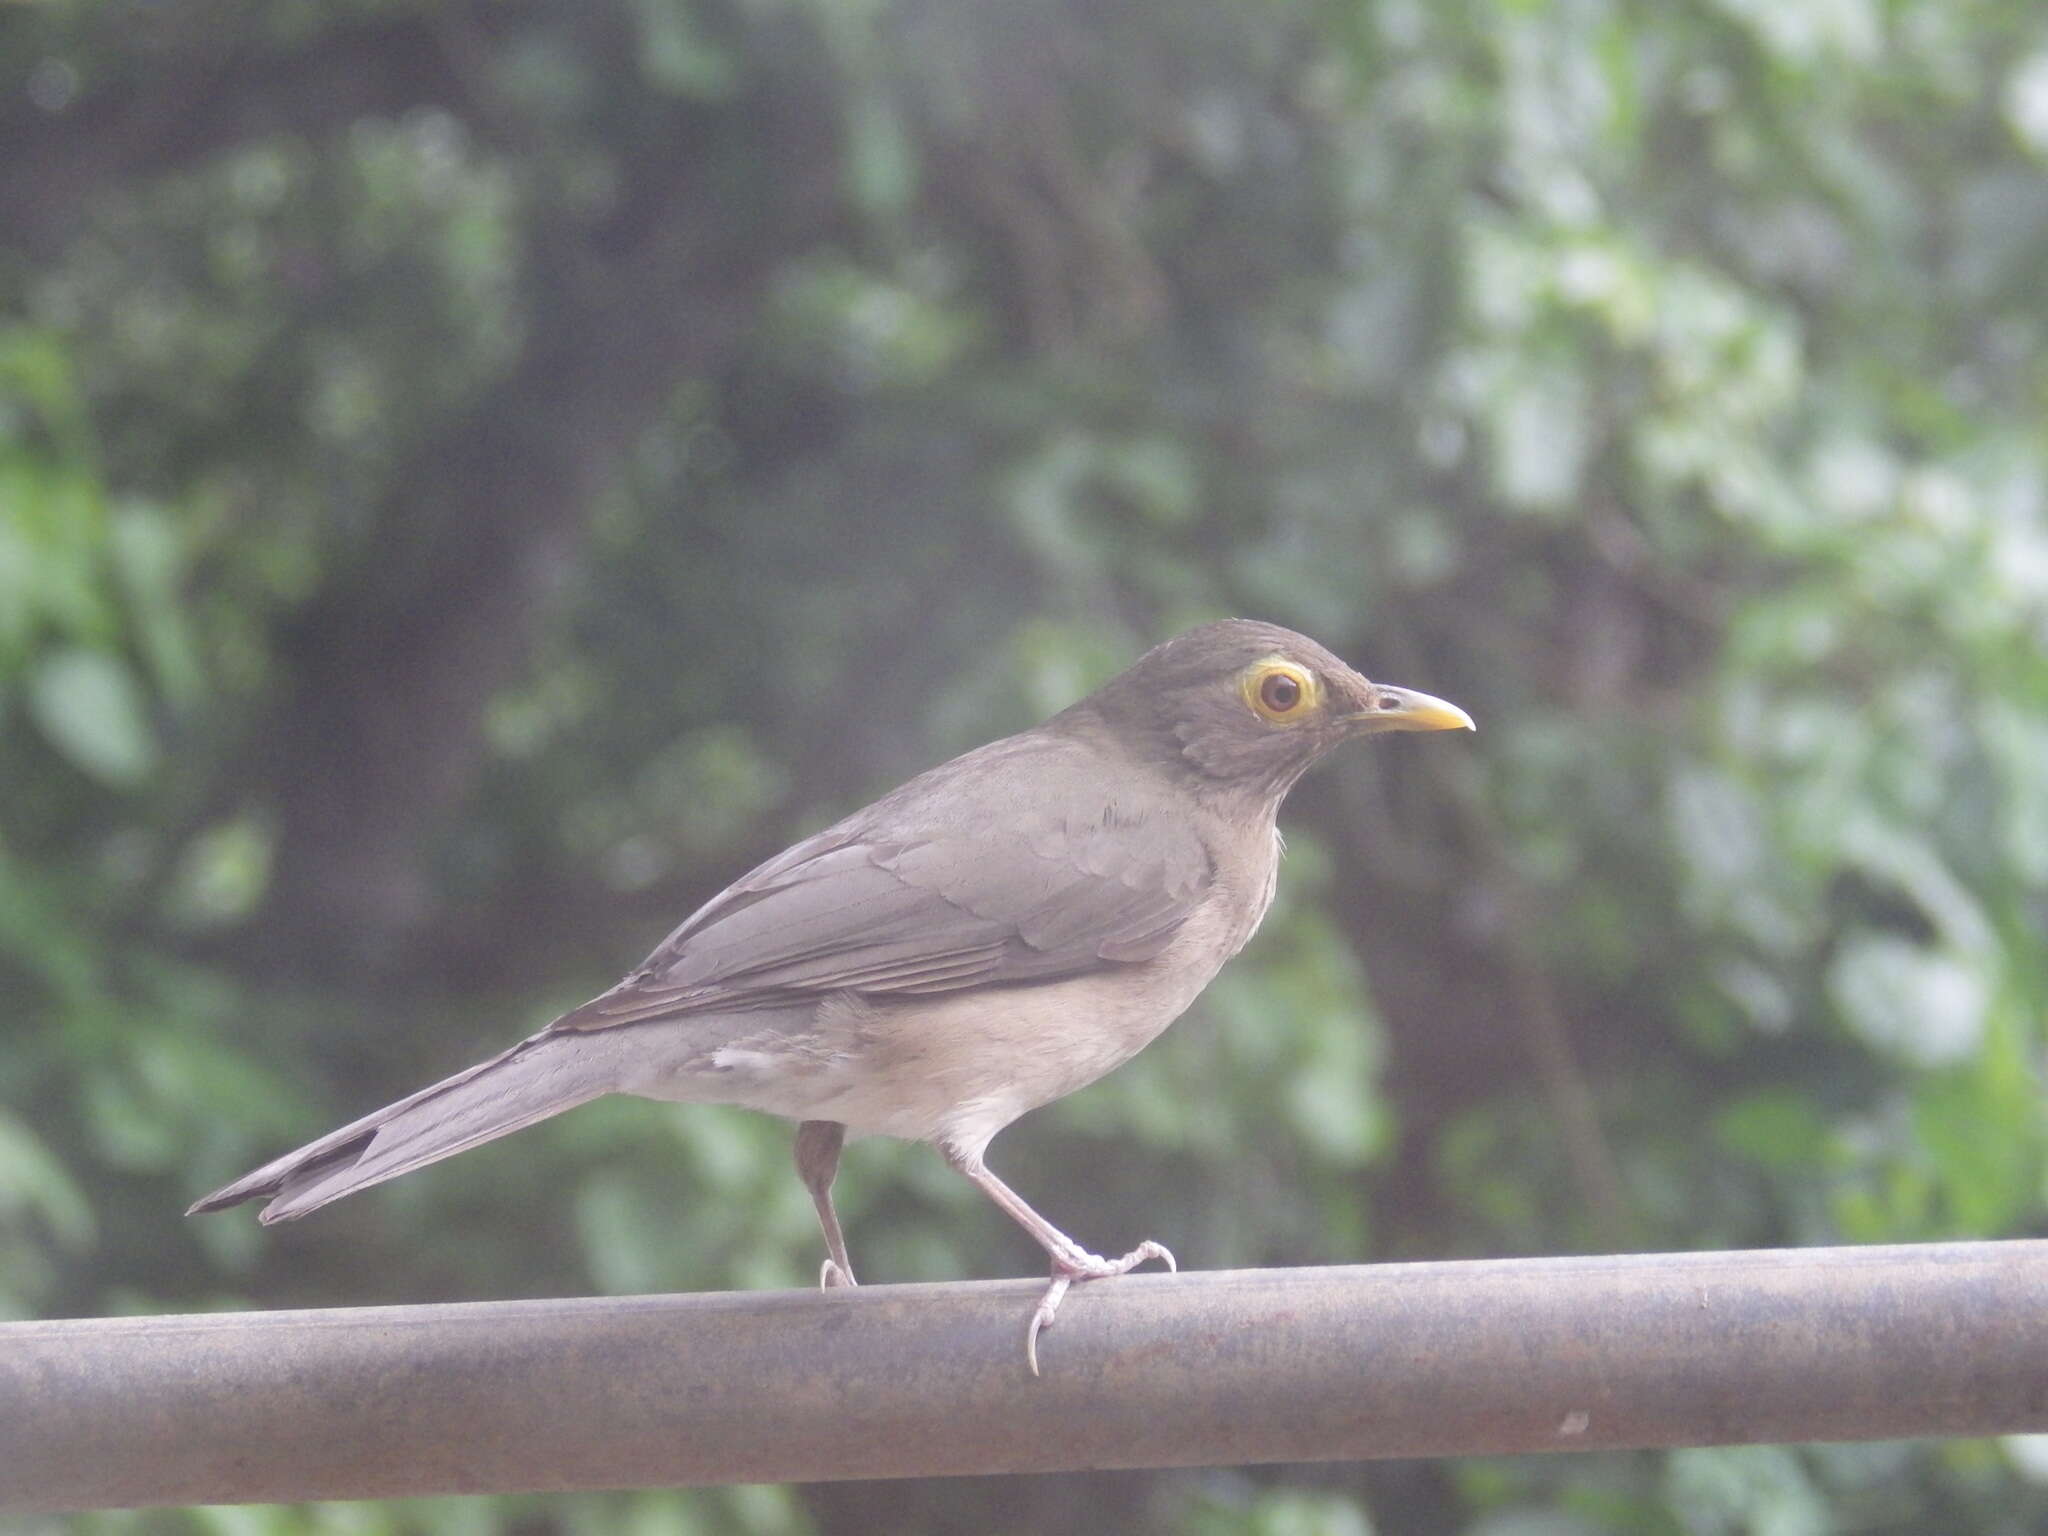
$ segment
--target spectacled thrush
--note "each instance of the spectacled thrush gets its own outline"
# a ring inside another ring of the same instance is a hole
[[[502,1053],[290,1152],[196,1202],[193,1213],[266,1196],[264,1223],[292,1218],[610,1092],[748,1107],[797,1120],[796,1160],[825,1234],[824,1284],[855,1284],[830,1191],[847,1134],[926,1140],[1047,1250],[1053,1278],[1027,1329],[1027,1362],[1072,1282],[1114,1276],[1171,1253],[1149,1239],[1116,1260],[1084,1251],[984,1166],[991,1138],[1023,1114],[1096,1080],[1159,1036],[1252,936],[1273,898],[1279,854],[1276,811],[1298,777],[1329,749],[1358,735],[1473,727],[1462,709],[1427,695],[1371,682],[1313,641],[1273,625],[1232,619],[1195,628],[1149,651],[1126,671],[1038,727],[957,756],[761,865],[703,904],[617,985]]]

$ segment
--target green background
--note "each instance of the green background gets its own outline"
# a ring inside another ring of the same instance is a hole
[[[1191,1267],[2008,1236],[2043,1230],[2042,1038],[2048,971],[2048,13],[2030,0],[1450,0],[789,0],[51,4],[0,6],[0,1312],[13,1317],[804,1285],[819,1249],[782,1125],[737,1112],[608,1100],[280,1229],[180,1210],[253,1163],[498,1048],[615,979],[690,907],[759,858],[943,756],[1040,718],[1182,625],[1234,611],[1294,624],[1380,677],[1457,699],[1481,733],[1352,749],[1293,796],[1280,902],[1262,935],[1171,1034],[1129,1067],[1002,1137],[993,1164],[1091,1247],[1158,1235]],[[91,1533],[1126,1531],[1275,1536],[2038,1531],[2048,1522],[2048,1451],[2017,1440],[105,1515],[64,1525]],[[877,1281],[1030,1273],[1036,1252],[926,1148],[857,1145],[839,1188],[862,1273]]]

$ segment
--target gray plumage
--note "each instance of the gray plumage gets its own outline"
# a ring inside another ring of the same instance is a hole
[[[614,1090],[671,1100],[737,1103],[805,1122],[798,1157],[832,1249],[827,1283],[853,1283],[828,1192],[843,1135],[883,1134],[930,1141],[1049,1249],[1057,1280],[1031,1329],[1033,1340],[1070,1280],[1120,1272],[1158,1245],[1113,1262],[1094,1258],[1055,1230],[981,1166],[987,1141],[1019,1115],[1092,1081],[1142,1048],[1182,1011],[1257,928],[1274,892],[1277,806],[1300,773],[1332,745],[1361,733],[1470,726],[1462,712],[1433,698],[1370,683],[1312,641],[1273,626],[1235,620],[1204,626],[1156,648],[1099,690],[1040,726],[944,763],[746,874],[691,915],[621,983],[503,1053],[261,1167],[194,1204],[195,1213],[267,1196],[262,1221],[282,1221]]]

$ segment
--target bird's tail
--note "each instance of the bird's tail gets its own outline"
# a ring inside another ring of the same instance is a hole
[[[271,1197],[258,1216],[266,1224],[300,1217],[334,1200],[496,1138],[592,1099],[620,1085],[612,1051],[591,1048],[590,1037],[542,1032],[498,1055],[370,1114],[265,1165],[197,1201],[186,1214],[217,1210],[256,1198]]]

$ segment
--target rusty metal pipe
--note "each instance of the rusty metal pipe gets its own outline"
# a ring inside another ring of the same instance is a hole
[[[1130,1275],[1078,1288],[1043,1341],[1044,1378],[1025,1372],[1022,1335],[1038,1281],[29,1322],[0,1325],[0,1510],[28,1510],[1056,1470],[2048,1431],[2048,1241]]]

